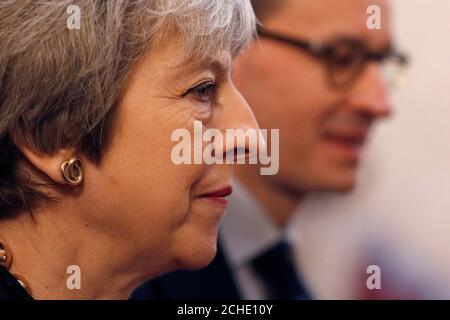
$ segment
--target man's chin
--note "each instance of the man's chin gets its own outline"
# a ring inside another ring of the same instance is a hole
[[[352,191],[356,186],[357,182],[357,175],[359,166],[358,162],[350,161],[331,161],[332,164],[328,163],[326,166],[322,166],[321,170],[316,170],[317,174],[316,178],[319,183],[319,187],[321,187],[326,191],[334,192],[345,193]]]
[[[353,191],[356,186],[356,174],[353,172],[349,173],[345,173],[338,172],[338,173],[330,174],[329,178],[324,177],[323,190],[328,191],[342,193],[347,193]]]
[[[346,170],[347,171],[331,170],[322,170],[316,174],[310,174],[308,178],[303,179],[303,181],[299,189],[303,190],[304,193],[323,192],[333,192],[344,193],[351,192],[355,188],[357,183],[356,178],[356,171]]]
[[[342,193],[347,193],[352,191],[355,189],[356,185],[355,181],[350,182],[350,181],[347,182],[339,183],[333,188],[331,188],[333,192],[334,191]]]

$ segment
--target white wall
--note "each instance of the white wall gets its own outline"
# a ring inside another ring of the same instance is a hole
[[[396,106],[394,118],[379,127],[366,155],[366,161],[361,172],[360,185],[352,194],[344,196],[330,195],[314,195],[302,206],[299,221],[299,227],[302,241],[301,262],[311,286],[319,298],[353,298],[351,286],[357,272],[365,272],[356,263],[362,254],[367,243],[384,248],[384,256],[397,272],[419,288],[431,287],[430,292],[422,293],[422,297],[450,298],[450,0],[392,0],[395,31],[399,46],[410,54],[412,61],[405,86],[393,93],[393,100]],[[410,286],[399,281],[399,285]]]

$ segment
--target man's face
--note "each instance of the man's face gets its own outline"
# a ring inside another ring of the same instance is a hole
[[[293,46],[263,37],[256,41],[248,52],[240,57],[234,67],[234,75],[237,86],[249,103],[253,110],[261,128],[280,128],[280,169],[278,174],[272,177],[273,182],[292,191],[300,193],[317,190],[347,191],[354,186],[361,149],[367,140],[369,130],[376,120],[389,115],[390,109],[381,68],[376,62],[369,62],[358,77],[351,85],[337,88],[330,83],[326,65],[319,59]],[[326,44],[345,39],[353,39],[365,44],[370,50],[382,51],[390,45],[390,31],[387,1],[381,0],[314,0],[289,0],[282,4],[277,12],[263,20],[263,24],[268,30],[294,38],[321,42]],[[367,7],[374,3],[381,8],[381,30],[368,30],[366,23],[368,18]]]

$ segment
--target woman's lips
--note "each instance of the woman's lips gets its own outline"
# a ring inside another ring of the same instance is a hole
[[[215,202],[216,203],[223,206],[227,206],[228,202],[226,198],[224,198],[232,194],[232,186],[228,186],[224,188],[210,193],[204,194],[202,197]]]

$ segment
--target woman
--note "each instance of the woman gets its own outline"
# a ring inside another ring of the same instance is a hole
[[[225,197],[231,192],[228,168],[224,165],[175,165],[171,159],[171,151],[175,143],[170,139],[174,130],[184,128],[192,132],[194,121],[202,121],[204,127],[220,129],[257,128],[251,111],[230,81],[230,63],[242,47],[251,40],[256,22],[248,0],[116,0],[112,1],[72,0],[36,1],[3,1],[0,5],[0,262],[0,297],[11,299],[126,299],[134,288],[147,279],[178,268],[200,268],[209,263],[215,254],[217,227],[225,208]],[[233,148],[244,149],[250,146],[230,146],[223,155]]]

